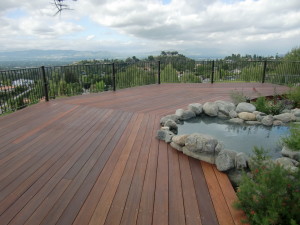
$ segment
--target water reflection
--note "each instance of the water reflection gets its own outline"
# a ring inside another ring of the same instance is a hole
[[[203,133],[208,134],[215,137],[219,140],[223,142],[225,148],[248,153],[252,153],[253,146],[262,147],[269,150],[272,157],[279,157],[281,148],[279,141],[281,137],[287,135],[290,127],[284,126],[279,126],[269,127],[261,125],[240,125],[228,123],[228,121],[222,119],[203,116],[202,117],[198,117],[188,121],[186,121],[178,127],[178,134],[197,133]]]

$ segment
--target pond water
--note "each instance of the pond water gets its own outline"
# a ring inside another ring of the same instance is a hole
[[[269,154],[272,158],[276,158],[281,157],[280,150],[281,152],[280,138],[287,135],[289,132],[289,126],[278,126],[268,127],[261,125],[238,125],[229,123],[225,120],[217,118],[204,116],[203,117],[199,117],[186,121],[182,124],[178,126],[178,134],[184,134],[201,133],[210,135],[214,137],[223,143],[225,149],[234,150],[240,152],[244,152],[248,154],[251,154],[254,146],[262,147],[266,150],[269,150]]]

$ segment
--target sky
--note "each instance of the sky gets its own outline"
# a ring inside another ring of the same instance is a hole
[[[182,54],[204,56],[224,56],[234,54],[254,54],[268,56],[279,54],[285,54],[293,48],[300,46],[300,0],[294,0],[88,0],[66,1],[72,10],[64,11],[60,14],[55,16],[56,10],[50,0],[1,0],[0,7],[0,51],[30,50],[32,49],[53,50],[106,51],[128,53],[128,55],[136,55],[142,53],[150,53],[165,51],[177,51]]]

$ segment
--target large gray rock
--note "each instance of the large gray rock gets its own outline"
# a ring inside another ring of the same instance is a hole
[[[256,116],[256,120],[261,122],[264,117],[267,116],[265,113],[255,111],[257,112],[253,114],[257,115]]]
[[[248,121],[255,121],[256,119],[256,115],[252,113],[246,112],[240,112],[239,114],[238,112],[238,117],[241,119]]]
[[[229,112],[229,117],[232,118],[236,118],[238,114],[237,113],[236,111],[232,110]]]
[[[296,119],[294,115],[295,114],[289,113],[281,113],[283,114],[276,115],[275,114],[274,119],[279,120],[285,123],[293,121],[297,120]]]
[[[172,141],[170,144],[171,146],[172,147],[177,150],[181,152],[184,150],[182,149],[183,147],[179,145]]]
[[[256,107],[252,104],[244,102],[240,103],[239,103],[236,108],[236,112],[238,113],[243,112],[249,112],[251,113],[255,111],[256,109]]]
[[[203,110],[206,115],[211,116],[218,116],[218,105],[214,102],[206,102],[203,106]]]
[[[240,186],[240,182],[242,181],[243,173],[243,171],[241,170],[237,170],[231,169],[233,170],[230,170],[226,172],[230,181],[234,188],[236,188]]]
[[[296,109],[291,110],[291,113],[296,117],[300,117],[300,109],[296,108]]]
[[[225,114],[219,111],[218,113],[218,117],[222,119],[228,119],[229,115],[228,117],[228,114]]]
[[[183,134],[185,135],[177,135],[172,138],[172,142],[176,143],[177,145],[184,146],[187,138],[189,135],[187,134]]]
[[[263,117],[261,121],[262,124],[266,126],[272,126],[273,124],[274,119],[272,115],[268,115],[268,116]]]
[[[283,158],[279,158],[275,160],[275,162],[284,167],[284,168],[293,172],[296,172],[298,170],[297,166],[299,166],[299,162],[298,162],[295,160],[291,159],[287,157],[281,157]]]
[[[238,169],[243,169],[247,168],[248,164],[248,160],[249,158],[245,153],[241,152],[240,152],[236,154],[235,159],[235,168]]]
[[[296,151],[291,150],[291,149],[286,146],[283,146],[281,153],[282,155],[298,161],[299,163],[300,161],[300,150]]]
[[[156,137],[160,140],[162,140],[166,142],[166,143],[170,143],[171,142],[174,135],[174,133],[170,131],[166,130],[159,130],[157,131],[157,135]]]
[[[282,126],[285,124],[280,120],[274,120],[273,122],[273,126]]]
[[[188,120],[192,118],[196,117],[196,115],[193,111],[189,110],[185,110],[183,113],[181,118],[183,119],[181,120]]]
[[[179,117],[180,119],[182,117],[184,110],[185,109],[177,109],[175,113],[175,115]]]
[[[216,158],[215,162],[216,166],[219,171],[226,171],[231,169],[234,168],[234,160],[231,156],[230,153],[224,150],[220,152]]]
[[[244,122],[244,120],[239,118],[233,118],[227,121],[230,123],[237,124],[243,124]]]
[[[213,137],[208,135],[196,133],[190,135],[186,138],[185,145],[183,148],[183,153],[192,157],[198,159],[211,163],[215,163],[215,156],[220,150],[220,145],[218,145],[218,141]]]
[[[163,116],[165,117],[161,118],[160,123],[163,127],[165,123],[165,122],[170,119],[174,121],[178,124],[180,123],[180,117],[174,114],[170,114],[172,115]]]
[[[201,114],[203,110],[202,104],[198,103],[193,103],[188,105],[188,109],[194,112],[197,116]]]
[[[225,101],[219,100],[214,102],[217,104],[219,112],[220,112],[228,116],[229,116],[230,111],[234,111],[236,107],[235,106],[232,102]]]
[[[169,119],[165,122],[164,126],[167,127],[169,127],[169,130],[173,132],[175,134],[177,134],[178,130],[178,126],[177,126],[176,122],[170,119]]]

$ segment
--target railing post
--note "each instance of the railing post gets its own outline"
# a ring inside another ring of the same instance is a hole
[[[112,70],[113,78],[112,76],[113,80],[113,91],[116,91],[116,84],[115,69],[115,63],[112,63]]]
[[[161,83],[160,71],[161,73],[160,69],[161,71],[160,65],[160,61],[158,61],[158,84],[162,84]]]
[[[214,82],[214,75],[215,69],[214,71],[215,66],[215,62],[213,59],[212,64],[212,69],[211,80],[211,84],[215,83]]]
[[[43,66],[41,67],[42,73],[42,74],[44,85],[44,90],[45,100],[48,101],[49,101],[48,89],[48,85],[46,77],[45,67]]]
[[[267,64],[267,61],[266,60],[264,61],[263,70],[262,83],[266,82],[265,81],[266,71]]]

